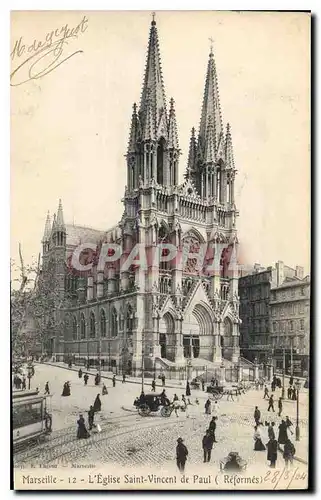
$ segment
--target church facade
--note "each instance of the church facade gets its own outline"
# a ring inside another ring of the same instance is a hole
[[[52,223],[48,214],[43,239],[42,281],[52,283],[56,307],[52,317],[44,320],[48,327],[43,351],[57,360],[74,358],[100,360],[103,364],[136,375],[143,368],[181,368],[189,362],[221,366],[222,359],[234,364],[239,361],[239,317],[238,272],[229,263],[230,250],[237,244],[236,220],[238,215],[234,200],[235,169],[230,125],[224,127],[221,114],[216,67],[212,48],[209,56],[199,130],[192,129],[184,184],[178,182],[178,170],[180,154],[174,100],[166,102],[159,50],[158,32],[154,19],[150,28],[146,65],[140,105],[133,104],[132,117],[126,158],[127,182],[123,199],[124,211],[120,223],[106,231],[65,224],[61,201]],[[79,259],[89,270],[78,270],[72,264],[76,250],[80,245],[82,249]],[[97,264],[103,248],[108,261],[103,268]],[[143,267],[138,248],[142,249],[147,257]],[[111,259],[117,248],[121,248],[118,259]],[[149,257],[157,252],[161,262]],[[123,265],[129,259],[129,265]]]

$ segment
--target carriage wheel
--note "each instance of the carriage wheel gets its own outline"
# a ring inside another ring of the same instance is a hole
[[[164,407],[162,407],[161,412],[161,416],[164,417],[170,417],[170,416],[172,412],[172,408],[168,406]]]
[[[138,411],[139,415],[144,416],[148,416],[150,414],[151,410],[148,405],[143,405],[139,407]]]

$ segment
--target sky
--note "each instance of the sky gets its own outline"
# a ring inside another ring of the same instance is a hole
[[[213,38],[223,122],[231,125],[235,162],[238,171],[235,190],[236,202],[240,215],[237,221],[239,241],[247,263],[260,263],[266,267],[281,259],[290,266],[301,265],[309,272],[310,250],[310,16],[302,13],[216,12],[161,11],[156,14],[166,98],[174,97],[181,153],[179,170],[182,181],[186,165],[191,127],[199,125],[206,70],[210,46],[209,38]],[[151,12],[116,12],[49,11],[45,12],[14,12],[11,19],[11,50],[16,49],[11,59],[11,72],[35,53],[30,46],[46,39],[47,33],[58,32],[67,24],[70,29],[80,26],[77,36],[68,39],[60,60],[70,57],[48,74],[18,85],[28,73],[30,63],[23,64],[12,79],[11,96],[11,256],[16,261],[20,241],[25,262],[31,262],[41,250],[41,241],[47,211],[55,212],[61,197],[66,222],[107,230],[120,220],[123,210],[121,200],[126,182],[126,153],[133,102],[139,102],[142,85],[151,17]],[[41,62],[43,68],[51,62],[45,58]],[[19,55],[16,43],[20,40]]]

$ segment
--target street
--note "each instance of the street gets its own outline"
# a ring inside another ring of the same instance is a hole
[[[140,417],[133,405],[134,399],[140,394],[141,386],[130,382],[122,383],[118,381],[113,389],[111,380],[103,379],[100,387],[94,386],[94,377],[95,373],[92,369],[87,388],[75,371],[49,365],[37,364],[35,368],[35,375],[31,381],[31,388],[38,387],[43,394],[45,383],[49,382],[51,397],[51,410],[53,417],[53,431],[45,443],[25,449],[15,455],[15,466],[44,464],[48,466],[73,464],[95,464],[112,463],[125,466],[151,464],[157,465],[175,462],[176,439],[182,437],[189,451],[189,461],[195,464],[203,463],[202,438],[212,416],[204,415],[204,405],[207,398],[207,394],[199,390],[192,390],[187,412],[179,412],[179,418],[173,412],[170,418],[162,418],[158,412],[147,417]],[[277,431],[281,418],[277,416],[277,401],[281,391],[275,390],[275,413],[267,411],[268,401],[263,399],[263,391],[250,390],[234,401],[227,401],[225,396],[219,402],[216,438],[218,442],[214,444],[211,462],[217,464],[232,451],[236,451],[250,464],[267,464],[266,451],[254,452],[254,425],[253,414],[255,406],[260,408],[262,421],[275,421]],[[93,433],[88,440],[77,440],[76,436],[78,415],[82,412],[87,422],[87,413],[98,392],[101,396],[102,410],[95,417],[95,423],[99,423],[102,429],[102,433]],[[296,455],[302,460],[307,461],[308,449],[308,391],[304,389],[300,395],[300,424],[301,438],[300,442],[295,442],[295,435],[288,434],[297,449]],[[292,430],[295,431],[296,402],[285,400],[283,404],[283,416],[288,415],[293,424]],[[176,392],[180,399],[185,390],[185,385],[175,388],[166,388],[166,393],[171,400]],[[63,385],[67,380],[71,383],[71,397],[61,397]],[[145,394],[151,391],[151,380],[145,380]],[[108,389],[108,395],[102,396],[101,391],[103,381]],[[157,380],[156,393],[162,391],[161,384]],[[283,464],[282,454],[279,453],[278,461]]]

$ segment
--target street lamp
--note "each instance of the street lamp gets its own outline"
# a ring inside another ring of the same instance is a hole
[[[299,392],[301,385],[299,380],[297,378],[297,380],[295,383],[296,389],[297,387],[296,401],[297,405],[296,412],[296,433],[295,431],[296,437],[296,441],[300,441],[300,437],[299,418]]]
[[[28,365],[27,370],[28,368],[28,375],[27,373],[28,381],[28,388],[30,391],[30,385],[31,379],[33,375],[34,371],[33,365]]]
[[[283,400],[285,397],[285,349],[283,346],[283,368],[282,385],[282,394],[281,396]]]
[[[142,357],[142,378],[141,382],[142,386],[142,392],[144,392],[144,353],[145,355],[144,346],[144,342],[145,338],[144,331],[142,333],[142,351],[141,349]]]

